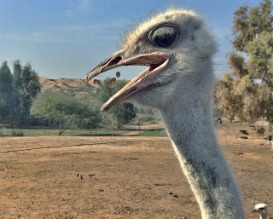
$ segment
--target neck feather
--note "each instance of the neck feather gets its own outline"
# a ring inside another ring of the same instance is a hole
[[[268,212],[267,214],[267,209],[263,211],[262,211],[260,215],[260,219],[267,219],[268,217],[267,218]]]
[[[183,171],[188,181],[200,207],[201,213],[203,219],[244,219],[244,215],[242,203],[237,185],[232,175],[228,165],[223,155],[216,139],[212,117],[211,95],[209,94],[204,99],[200,99],[200,94],[191,93],[190,95],[184,94],[180,101],[171,101],[176,104],[170,105],[161,111],[162,116],[167,128],[168,133],[172,141],[173,146]]]

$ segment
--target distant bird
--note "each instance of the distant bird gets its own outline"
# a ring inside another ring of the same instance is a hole
[[[194,11],[181,10],[172,8],[153,17],[135,28],[124,40],[122,48],[105,61],[89,72],[87,76],[88,80],[104,72],[117,67],[131,65],[143,65],[149,67],[128,83],[102,106],[101,110],[105,111],[123,101],[133,101],[158,110],[163,118],[175,152],[200,207],[203,219],[245,219],[244,212],[239,190],[226,161],[218,144],[215,134],[212,107],[212,97],[214,82],[214,76],[212,68],[212,57],[216,49],[214,37],[202,19]]]
[[[259,212],[260,214],[260,219],[270,219],[272,218],[268,218],[268,216],[267,205],[264,203],[258,203],[260,204],[256,204],[254,210],[251,212]]]

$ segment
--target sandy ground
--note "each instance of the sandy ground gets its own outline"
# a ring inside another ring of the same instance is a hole
[[[125,137],[32,137],[0,138],[0,219],[11,218],[51,219],[60,218],[65,219],[98,218],[159,218],[178,219],[184,217],[193,219],[201,218],[198,206],[186,180],[181,171],[169,141],[167,137]],[[251,212],[255,203],[264,202],[268,204],[269,212],[273,212],[273,153],[264,140],[259,140],[250,127],[237,124],[224,123],[223,125],[217,125],[217,133],[221,146],[241,189],[247,217],[257,219],[258,215]],[[239,130],[243,128],[248,130],[250,134],[247,140],[240,139],[240,134]],[[264,145],[258,146],[261,141]]]

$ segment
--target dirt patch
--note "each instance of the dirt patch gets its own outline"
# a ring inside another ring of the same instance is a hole
[[[25,217],[40,219],[59,218],[176,218],[186,217],[191,218],[200,218],[200,213],[194,197],[184,176],[181,171],[168,138],[164,137],[127,137],[30,137],[0,138],[0,218],[17,218],[13,214],[20,214]],[[257,138],[249,127],[238,124],[223,123],[217,126],[217,134],[221,145],[240,187],[245,207],[247,218],[258,218],[258,215],[251,213],[254,205],[260,202],[266,202],[269,207],[269,212],[273,212],[273,205],[272,200],[273,188],[272,184],[273,178],[273,153],[268,145],[262,140]],[[240,139],[240,129],[247,129],[249,133],[249,139]],[[265,145],[258,145],[261,141]]]

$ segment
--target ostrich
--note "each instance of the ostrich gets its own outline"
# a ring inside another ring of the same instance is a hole
[[[268,219],[268,218],[267,214],[268,216],[267,205],[264,203],[258,203],[260,204],[256,204],[254,210],[251,212],[259,212],[260,214],[260,219]]]
[[[137,26],[123,41],[123,46],[109,58],[90,71],[87,75],[87,81],[103,72],[117,67],[131,65],[143,65],[149,67],[133,79],[114,95],[102,106],[101,111],[105,111],[121,101],[132,101],[156,109],[160,112],[181,167],[189,183],[199,205],[203,219],[241,219],[245,218],[240,194],[236,183],[218,144],[215,133],[212,112],[212,95],[214,83],[214,76],[212,68],[212,57],[216,49],[213,35],[204,22],[195,12],[191,11],[172,8],[151,18]]]

